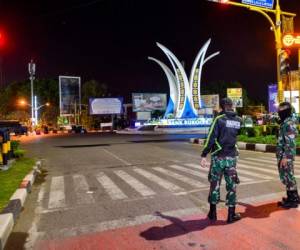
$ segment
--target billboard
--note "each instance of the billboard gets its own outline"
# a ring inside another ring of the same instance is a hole
[[[296,113],[299,113],[299,92],[298,90],[294,90],[292,91],[284,91],[284,101],[287,102],[291,103],[293,107],[294,108]]]
[[[284,34],[282,40],[282,44],[287,48],[291,47],[300,48],[300,34]]]
[[[219,110],[219,95],[217,94],[215,95],[201,95],[202,103],[203,101],[203,106],[206,108],[212,108],[214,110]]]
[[[89,111],[90,115],[103,115],[108,114],[106,115],[115,114],[122,114],[123,98],[90,98],[89,101]]]
[[[227,88],[227,97],[231,99],[233,101],[233,105],[236,107],[243,107],[242,89],[243,88]]]
[[[149,112],[157,110],[161,110],[162,111],[166,109],[167,101],[167,95],[162,93],[133,93],[132,95],[133,111],[136,112]]]
[[[278,91],[277,84],[273,84],[268,86],[268,101],[269,113],[272,113],[277,112],[277,105],[276,107],[277,101]]]
[[[275,0],[242,0],[242,3],[256,6],[261,7],[273,9],[274,1]]]
[[[81,78],[79,77],[67,76],[59,76],[59,88],[60,110],[60,116],[74,116],[76,112],[77,113],[80,113],[81,107]]]

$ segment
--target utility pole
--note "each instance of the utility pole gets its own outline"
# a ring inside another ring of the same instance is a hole
[[[35,78],[36,66],[37,65],[33,62],[32,58],[30,62],[28,65],[28,69],[30,77],[31,85],[31,115],[32,125],[36,125],[35,117],[34,106],[35,106],[34,103],[33,82]]]
[[[249,10],[257,12],[261,14],[265,17],[266,17],[269,22],[274,33],[275,39],[277,62],[277,73],[278,95],[278,102],[282,102],[284,100],[283,91],[283,86],[282,79],[280,71],[280,58],[283,46],[282,45],[282,35],[281,28],[282,22],[281,18],[283,15],[293,17],[297,16],[296,15],[295,13],[286,12],[281,10],[279,0],[276,0],[276,4],[275,9],[260,7],[253,5],[239,3],[227,0],[207,0],[210,1],[217,2],[219,3],[226,4],[249,9]],[[271,13],[275,14],[275,24],[271,16],[267,13]]]

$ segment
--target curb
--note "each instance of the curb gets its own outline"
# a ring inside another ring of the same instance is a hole
[[[253,151],[264,152],[275,153],[276,151],[276,146],[274,145],[266,144],[262,144],[256,143],[258,144],[242,142],[238,142],[237,145],[238,145],[238,149],[243,150],[248,150]],[[191,138],[190,141],[190,143],[195,144],[204,145],[204,139],[195,138]],[[297,148],[297,150],[296,154],[299,155],[300,155],[300,148]]]
[[[28,195],[31,191],[31,188],[35,180],[35,178],[38,173],[38,167],[42,164],[39,160],[33,168],[33,169],[29,174],[25,176],[19,187],[11,197],[9,202],[5,208],[0,212],[0,250],[3,250],[6,242],[9,236],[12,231],[17,219],[21,212],[25,202]]]

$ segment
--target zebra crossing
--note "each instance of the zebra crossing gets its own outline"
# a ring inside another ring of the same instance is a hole
[[[132,198],[134,192],[135,197],[148,198],[154,197],[163,193],[167,193],[177,195],[184,192],[188,193],[195,191],[207,190],[209,187],[207,177],[209,169],[200,167],[198,163],[192,162],[187,163],[179,162],[175,164],[170,164],[163,166],[149,166],[146,168],[135,166],[126,167],[126,169],[104,170],[97,172],[89,178],[81,174],[75,174],[71,176],[72,181],[67,182],[65,176],[55,176],[51,178],[47,203],[47,209],[52,210],[62,209],[75,204],[68,204],[66,189],[68,185],[73,185],[67,190],[72,190],[77,205],[87,205],[102,202],[96,192],[100,192],[111,201],[125,201]],[[242,185],[258,183],[265,181],[278,180],[278,174],[276,164],[276,159],[265,157],[255,158],[247,157],[239,160],[237,165],[239,177]],[[295,163],[295,173],[297,178],[300,178],[300,161],[297,159]],[[91,191],[91,178],[97,183],[99,191]]]

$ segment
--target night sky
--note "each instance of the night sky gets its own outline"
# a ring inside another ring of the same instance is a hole
[[[3,70],[6,83],[16,80],[22,80],[28,77],[27,64],[31,57],[37,62],[37,78],[55,78],[64,74],[81,76],[83,81],[91,79],[106,83],[113,95],[130,96],[131,92],[168,92],[168,84],[165,76],[159,66],[148,60],[147,56],[152,56],[163,61],[169,65],[167,58],[155,44],[157,40],[175,53],[179,60],[184,61],[188,76],[195,56],[207,39],[213,38],[208,54],[220,50],[222,54],[205,65],[202,83],[202,89],[206,85],[219,80],[232,81],[240,81],[253,99],[266,100],[267,96],[267,85],[276,82],[276,64],[274,36],[266,19],[259,14],[245,9],[208,2],[204,0],[83,0],[66,1],[58,0],[28,1],[0,0],[0,28],[7,38],[6,47],[2,49]],[[300,14],[300,0],[281,0],[282,9]],[[294,58],[292,68],[297,69],[297,51],[293,50]],[[300,34],[300,17],[296,17],[295,28]]]

